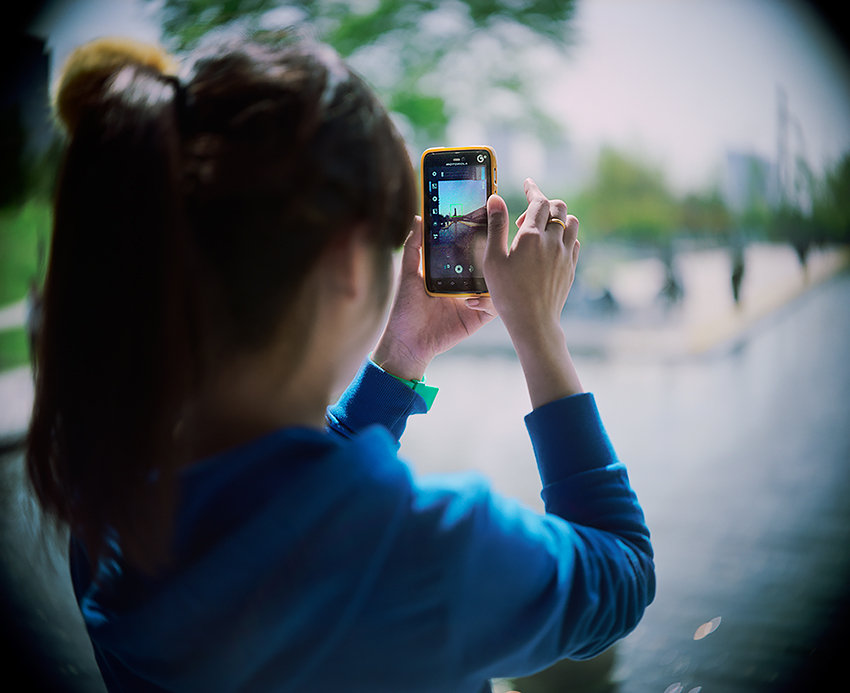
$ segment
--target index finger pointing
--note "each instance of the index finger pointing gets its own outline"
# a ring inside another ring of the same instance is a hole
[[[539,230],[543,230],[549,218],[549,200],[545,197],[536,184],[530,177],[524,182],[524,187],[529,205],[524,215],[523,226],[530,226]]]

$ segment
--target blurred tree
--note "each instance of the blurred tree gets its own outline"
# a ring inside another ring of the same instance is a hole
[[[603,237],[616,237],[640,243],[646,243],[663,248],[669,245],[680,221],[681,214],[678,203],[668,188],[661,170],[607,146],[600,153],[595,179],[579,196],[574,208],[583,214],[583,227]]]
[[[806,168],[807,208],[805,212],[803,206],[786,199],[772,215],[768,228],[770,237],[777,241],[790,243],[796,251],[801,264],[805,266],[811,246],[829,243],[850,243],[850,152],[846,152],[833,169],[827,171],[821,181]]]
[[[790,243],[797,253],[801,265],[805,266],[809,251],[812,245],[814,234],[814,227],[811,216],[805,215],[800,208],[786,203],[780,206],[773,215],[768,229],[769,235],[773,240]]]
[[[766,200],[763,199],[754,200],[733,220],[740,228],[763,233],[770,225],[773,212],[771,207]]]
[[[673,241],[675,233],[680,226],[682,214],[680,204],[670,192],[661,169],[610,147],[604,147],[600,152],[595,179],[574,201],[572,209],[582,220],[583,234],[622,240],[652,247],[665,267],[665,281],[657,299],[669,307],[679,301],[683,295],[683,289],[674,262]]]
[[[725,241],[729,240],[732,228],[732,216],[719,191],[715,188],[707,192],[688,194],[681,203],[680,210],[682,227],[694,235],[708,235]]]
[[[814,197],[812,215],[818,241],[850,244],[850,152],[846,152],[832,170],[828,171],[822,183],[818,186]]]
[[[277,30],[292,26],[309,27],[319,39],[330,44],[373,84],[391,110],[405,117],[411,128],[406,135],[427,144],[443,137],[450,119],[462,113],[504,122],[540,134],[552,133],[559,128],[536,103],[536,82],[528,77],[528,61],[546,50],[560,52],[568,45],[568,23],[574,11],[574,0],[457,0],[450,2],[435,0],[242,0],[148,0],[161,2],[163,28],[167,43],[177,52],[195,47],[212,32],[232,27]]]

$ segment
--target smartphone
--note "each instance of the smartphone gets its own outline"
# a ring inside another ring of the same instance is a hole
[[[487,236],[487,200],[497,189],[497,173],[495,152],[488,146],[452,148],[434,148],[424,151],[421,160],[421,179],[423,238],[423,262],[425,289],[431,295],[471,296],[488,294],[483,272],[483,259]]]

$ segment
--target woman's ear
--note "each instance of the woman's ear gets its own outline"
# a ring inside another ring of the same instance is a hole
[[[350,226],[338,234],[334,240],[327,245],[319,261],[322,284],[332,292],[352,299],[371,294],[376,277],[375,256],[374,249],[368,238],[366,222],[362,222]]]

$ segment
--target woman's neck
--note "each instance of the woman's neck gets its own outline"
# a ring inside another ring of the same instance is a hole
[[[277,429],[288,427],[307,427],[321,429],[325,426],[325,411],[329,403],[333,387],[332,377],[321,378],[306,362],[294,370],[283,365],[286,361],[273,355],[239,358],[217,372],[201,390],[191,406],[187,424],[193,459],[201,459],[221,451],[241,445]]]

